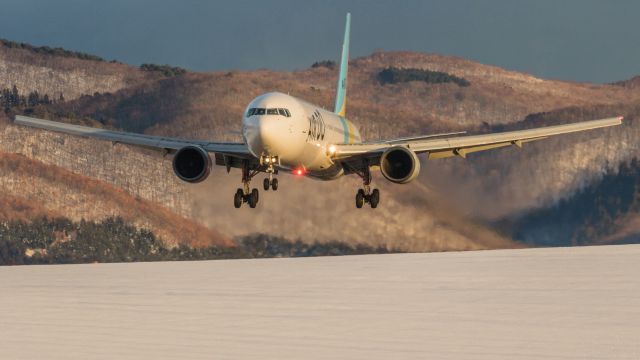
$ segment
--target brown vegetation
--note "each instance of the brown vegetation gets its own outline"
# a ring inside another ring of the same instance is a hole
[[[58,100],[62,93],[67,100],[76,98],[84,94],[93,94],[97,92],[112,92],[164,76],[153,72],[145,72],[121,63],[82,59],[82,58],[35,52],[25,48],[10,48],[0,45],[0,88],[10,88],[15,85],[25,94],[34,91]]]
[[[62,216],[62,214],[53,210],[46,209],[37,203],[26,199],[8,194],[0,194],[0,221],[4,222],[9,221],[22,221],[27,222],[33,219],[45,217],[46,218],[53,218]]]
[[[92,220],[100,220],[118,215],[139,228],[149,228],[169,245],[184,244],[198,247],[213,245],[233,246],[232,241],[213,230],[209,230],[193,221],[178,216],[169,210],[157,204],[132,196],[120,189],[102,182],[71,173],[55,166],[46,165],[16,154],[0,153],[0,186],[5,193],[19,194],[21,198],[6,195],[3,200],[8,207],[0,214],[4,219],[16,217],[20,219],[43,216],[53,217],[61,214],[75,221],[83,219]]]

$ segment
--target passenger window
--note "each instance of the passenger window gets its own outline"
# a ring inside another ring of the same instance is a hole
[[[265,113],[265,109],[263,108],[256,108],[253,115],[264,115]]]
[[[269,108],[271,109],[267,109],[267,115],[278,115],[278,110],[273,108]]]
[[[278,112],[281,116],[285,116],[285,117],[287,116],[285,111],[283,111],[285,110],[281,108],[277,110],[279,111]]]
[[[288,117],[291,117],[291,115],[288,109],[284,109],[286,113],[287,118]]]
[[[254,108],[250,108],[247,113],[246,117],[249,117],[253,115],[256,109]]]

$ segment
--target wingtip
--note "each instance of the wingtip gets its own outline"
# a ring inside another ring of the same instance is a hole
[[[617,119],[622,123],[624,119],[624,116],[619,116]]]

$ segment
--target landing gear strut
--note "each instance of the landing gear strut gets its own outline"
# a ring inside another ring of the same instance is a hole
[[[264,179],[263,182],[263,187],[265,191],[268,191],[270,187],[275,192],[278,188],[278,180],[277,178],[273,178],[273,172],[269,172],[269,177]]]
[[[242,177],[243,187],[242,189],[238,188],[234,196],[234,208],[240,208],[243,203],[248,203],[251,208],[255,208],[258,202],[259,198],[259,192],[257,188],[250,189],[250,182],[253,177],[259,173],[259,171],[249,169],[249,162],[244,160],[242,170]]]
[[[378,206],[380,198],[380,193],[377,188],[371,189],[371,176],[370,167],[366,159],[363,164],[362,171],[354,171],[363,179],[363,188],[358,190],[355,198],[356,208],[362,208],[365,203],[370,204],[371,208],[375,208]]]
[[[279,158],[276,156],[265,156],[263,155],[260,161],[262,165],[266,165],[266,171],[269,177],[263,180],[263,187],[265,191],[268,191],[270,187],[275,192],[278,188],[278,179],[274,178],[273,175],[278,173],[274,165],[277,163]]]

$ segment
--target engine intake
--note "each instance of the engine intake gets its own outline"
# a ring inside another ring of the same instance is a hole
[[[420,162],[416,153],[405,147],[401,146],[388,148],[382,155],[380,162],[380,168],[383,175],[386,179],[392,182],[402,184],[408,183],[416,178],[420,171]]]
[[[212,162],[208,153],[202,148],[198,146],[185,146],[176,153],[173,158],[173,169],[175,174],[183,181],[191,183],[198,183],[204,181],[210,174],[212,166]]]

